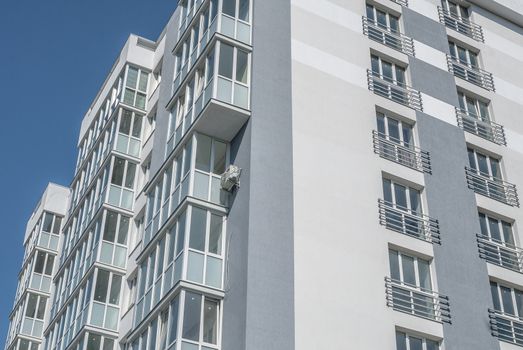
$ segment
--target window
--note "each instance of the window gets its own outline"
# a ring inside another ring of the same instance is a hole
[[[111,211],[106,211],[104,230],[100,253],[100,261],[107,264],[122,268],[125,268],[127,257],[127,240],[129,229],[130,218]]]
[[[520,253],[516,247],[513,232],[512,224],[508,222],[480,212],[479,217],[481,232],[481,236],[479,239],[479,246],[480,256],[488,262],[519,272],[523,270],[520,261]]]
[[[248,102],[249,68],[249,53],[221,42],[219,46],[218,83],[218,88],[217,95],[218,99],[228,103],[231,103],[243,108],[248,108]]]
[[[182,337],[184,341],[201,342],[208,344],[212,344],[216,345],[218,337],[219,302],[213,299],[191,292],[185,292],[184,305],[184,312],[182,330]]]
[[[389,203],[395,208],[414,214],[422,214],[421,201],[421,194],[419,190],[413,188],[396,182],[388,179],[383,179],[383,186],[384,200]]]
[[[394,33],[399,33],[399,17],[393,15],[382,10],[378,9],[374,5],[366,4],[366,12],[367,18],[373,22],[373,23],[379,27],[390,31]]]
[[[518,289],[505,286],[496,282],[491,281],[490,284],[491,288],[491,292],[493,300],[494,309],[499,312],[503,313],[510,316],[519,317],[523,317],[523,291]]]
[[[116,144],[116,150],[123,153],[136,157],[138,157],[140,153],[143,116],[141,115],[126,109],[122,109],[121,113],[118,137]]]
[[[414,336],[404,332],[396,331],[396,350],[440,350],[439,342],[421,337],[417,336]]]
[[[121,276],[104,270],[98,269],[96,283],[94,294],[94,300],[92,304],[91,319],[91,324],[95,326],[102,327],[112,330],[116,330],[118,325],[119,315],[119,311],[120,295],[122,280]]]
[[[25,318],[24,316],[21,332],[23,334],[36,337],[41,337],[43,330],[43,322],[45,315],[47,301],[47,297],[42,296],[30,293],[29,292],[26,301]]]
[[[503,220],[498,219],[486,214],[480,212],[479,217],[481,232],[482,235],[505,245],[513,247],[515,246],[514,237],[512,228],[512,224],[509,223]]]
[[[250,0],[223,0],[222,12],[227,15],[233,17],[238,18],[243,21],[249,22],[249,17],[250,13],[249,12]]]
[[[491,156],[483,154],[476,150],[472,148],[468,148],[468,154],[469,164],[470,168],[474,170],[479,174],[483,176],[489,177],[490,179],[502,181],[502,177],[500,164],[500,160]]]
[[[395,119],[378,111],[377,116],[377,125],[379,134],[388,140],[397,144],[409,148],[414,148],[413,135],[413,128],[411,124]]]
[[[448,311],[448,303],[445,298],[441,300],[432,290],[432,284],[430,268],[430,261],[391,249],[389,251],[389,259],[391,275],[390,281],[387,282],[387,295],[388,305],[393,307],[396,310],[426,318],[440,320],[445,322],[450,321],[450,315]]]
[[[202,134],[198,134],[197,138],[194,181],[194,187],[193,191],[195,197],[210,201],[224,205],[227,197],[221,188],[220,182],[221,174],[225,173],[225,168],[227,153],[227,144]]]
[[[109,204],[130,210],[132,207],[134,199],[134,190],[135,182],[136,164],[119,157],[114,158],[111,181],[111,185],[108,198]]]
[[[488,103],[466,94],[464,92],[458,91],[459,106],[461,110],[467,114],[467,116],[483,121],[487,123],[490,122],[489,103]]]
[[[389,259],[392,279],[403,283],[409,286],[417,288],[421,290],[430,291],[432,290],[432,286],[430,268],[430,261],[415,257],[393,250],[389,250]]]
[[[87,336],[87,350],[113,350],[114,348],[114,340],[94,333],[88,333]]]
[[[470,18],[468,8],[462,5],[460,5],[452,1],[446,0],[442,0],[442,5],[444,10],[448,11],[452,16],[452,17],[467,21]]]
[[[456,61],[468,67],[475,69],[479,69],[478,57],[477,53],[462,46],[451,41],[449,41],[449,48],[451,57]]]
[[[405,68],[381,58],[381,57],[375,55],[371,55],[371,62],[372,70],[373,74],[381,78],[386,81],[394,84],[400,86],[406,86]]]
[[[54,263],[55,256],[49,253],[46,253],[41,251],[37,251],[35,256],[34,269],[33,268],[34,273],[32,277],[31,284],[31,288],[39,290],[49,293],[51,281],[51,277],[53,273]]]
[[[134,67],[128,66],[127,71],[126,86],[123,101],[127,104],[141,109],[145,109],[146,103],[146,96],[148,83],[148,79],[149,73],[145,72],[140,69]]]
[[[58,250],[60,228],[61,230],[62,217],[46,212],[45,212],[41,219],[42,222],[41,231],[38,238],[38,244],[39,246],[53,250]]]

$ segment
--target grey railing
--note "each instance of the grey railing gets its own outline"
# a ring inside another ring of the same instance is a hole
[[[483,31],[481,26],[472,22],[468,19],[460,17],[438,6],[438,13],[440,21],[443,24],[447,27],[472,38],[477,41],[484,42],[484,38]]]
[[[374,22],[373,20],[366,17],[362,17],[363,29],[363,33],[371,39],[411,56],[415,56],[414,43],[412,38],[408,37],[401,33],[392,31],[391,28],[384,27]]]
[[[406,0],[391,0],[391,1],[396,3],[402,6],[408,7],[408,1]]]
[[[373,130],[373,146],[374,152],[383,158],[397,163],[422,172],[431,173],[430,157],[429,152],[420,149],[411,145],[407,146],[402,141]]]
[[[500,311],[489,309],[489,321],[491,329],[492,335],[496,337],[500,340],[506,342],[515,344],[523,347],[523,320],[518,317],[506,314]]]
[[[468,187],[477,193],[490,198],[501,202],[511,206],[518,207],[520,206],[518,197],[515,185],[504,181],[500,179],[497,179],[470,168],[466,167],[466,176]]]
[[[423,111],[422,101],[420,92],[410,87],[405,84],[382,76],[381,74],[367,70],[368,88],[376,94],[384,97],[401,104],[420,111]]]
[[[476,135],[480,137],[500,145],[506,145],[506,139],[504,129],[502,125],[495,123],[491,121],[484,121],[479,119],[479,116],[472,116],[466,111],[460,108],[456,107],[456,114],[458,125],[463,130]]]
[[[517,272],[523,273],[522,254],[522,249],[518,247],[508,245],[504,243],[480,234],[478,234],[477,238],[479,253],[480,257],[484,259],[488,262]]]
[[[449,72],[458,77],[471,83],[490,91],[495,91],[494,81],[491,73],[479,68],[470,66],[461,62],[457,59],[447,54],[447,61]]]
[[[432,218],[426,215],[419,213],[411,213],[405,208],[400,208],[393,203],[378,199],[379,223],[388,229],[416,238],[432,243],[441,244],[439,224],[438,220]]]
[[[386,294],[386,298],[387,306],[391,307],[395,310],[439,322],[451,323],[450,307],[448,297],[429,290],[425,290],[421,288],[409,285],[403,282],[395,280],[385,276]]]

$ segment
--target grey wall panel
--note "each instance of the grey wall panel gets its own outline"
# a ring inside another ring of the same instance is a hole
[[[467,186],[464,169],[468,161],[463,131],[454,126],[422,113],[417,112],[417,127],[422,148],[430,152],[433,174],[425,176],[425,192],[430,216],[438,219],[440,224],[442,244],[434,247],[434,260],[439,292],[450,297],[452,324],[444,324],[445,350],[460,350],[464,349],[485,350],[499,349],[499,341],[491,335],[487,310],[492,307],[486,263],[479,258],[476,235],[480,231],[475,196]]]
[[[253,15],[253,68],[252,72],[250,190],[248,253],[248,269],[246,331],[246,350],[260,349],[289,350],[294,349],[294,296],[293,215],[292,110],[290,1],[274,0],[254,1]]]
[[[422,60],[411,57],[409,57],[409,68],[412,86],[416,89],[444,102],[458,107],[458,96],[454,76],[448,72],[440,69]]]
[[[446,32],[445,27],[441,24],[408,8],[403,7],[402,12],[403,22],[406,35],[429,46],[446,53],[449,53],[448,44],[446,38]]]

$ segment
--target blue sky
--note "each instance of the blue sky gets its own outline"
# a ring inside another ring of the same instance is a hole
[[[96,0],[84,1],[50,0],[18,0],[0,2],[0,32],[2,36],[0,50],[0,119],[0,183],[2,187],[2,199],[0,203],[1,240],[0,251],[0,347],[4,346],[8,325],[8,315],[11,309],[19,270],[23,256],[22,242],[26,222],[46,185],[50,181],[69,186],[73,174],[76,155],[76,145],[81,119],[92,101],[130,32],[155,40],[177,5],[175,0]]]

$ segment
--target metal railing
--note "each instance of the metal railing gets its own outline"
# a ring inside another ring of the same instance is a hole
[[[477,193],[490,198],[511,206],[518,207],[520,206],[518,197],[515,185],[504,181],[500,179],[493,178],[476,170],[466,167],[465,170],[468,187]]]
[[[386,300],[387,306],[391,307],[395,310],[439,322],[451,323],[450,306],[448,297],[429,290],[425,290],[416,286],[412,286],[400,281],[394,280],[385,276],[386,296]]]
[[[504,129],[502,125],[494,123],[495,122],[481,120],[479,116],[474,116],[470,114],[466,111],[460,108],[456,107],[456,114],[458,126],[463,129],[463,130],[495,143],[499,145],[506,145],[506,139]]]
[[[416,110],[423,111],[422,101],[420,92],[410,87],[403,83],[384,77],[380,74],[367,69],[368,89],[376,94]]]
[[[373,146],[374,152],[383,158],[419,171],[431,174],[430,154],[426,151],[424,151],[417,147],[411,145],[407,146],[402,141],[374,130],[373,131]]]
[[[396,3],[402,6],[408,7],[408,0],[391,0],[391,1]]]
[[[491,73],[477,67],[472,67],[468,65],[449,55],[446,55],[449,72],[453,74],[453,75],[485,89],[491,91],[495,91],[494,81]]]
[[[522,254],[523,250],[518,247],[509,245],[478,233],[477,238],[479,253],[480,257],[484,259],[488,262],[517,272],[523,273]]]
[[[384,27],[378,24],[373,20],[364,16],[362,17],[363,29],[363,33],[371,39],[411,56],[415,56],[414,43],[412,38],[408,37],[401,33],[392,31],[390,27]]]
[[[416,238],[432,243],[441,244],[439,224],[438,220],[429,217],[423,214],[419,213],[414,214],[409,212],[406,208],[398,208],[398,206],[393,203],[378,199],[379,223],[388,229]]]
[[[445,26],[465,35],[470,37],[477,41],[484,42],[484,38],[483,31],[481,26],[470,21],[469,19],[460,17],[444,9],[440,6],[438,6],[438,12],[440,23],[444,24]]]
[[[523,347],[523,320],[520,318],[512,315],[508,315],[500,311],[496,310],[489,309],[489,321],[491,329],[492,335],[496,337],[500,340],[506,342],[515,344]]]

